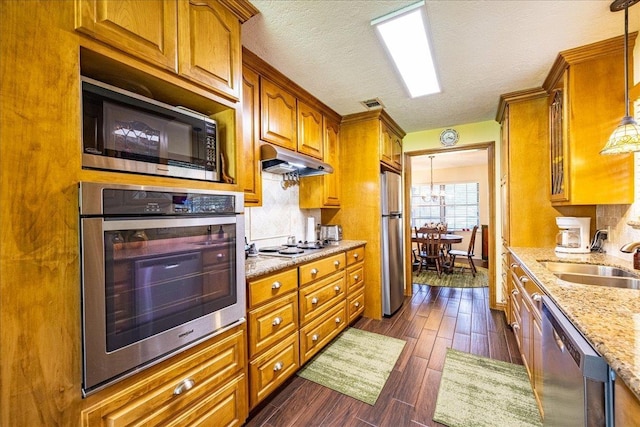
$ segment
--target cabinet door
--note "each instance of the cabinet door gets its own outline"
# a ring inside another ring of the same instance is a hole
[[[380,160],[389,166],[393,167],[393,135],[390,129],[383,123],[381,123],[380,142]]]
[[[324,199],[323,203],[325,207],[340,207],[340,158],[339,135],[339,124],[325,118],[324,131],[324,156],[325,162],[330,164],[334,169],[334,173],[323,176],[324,184]]]
[[[544,417],[542,404],[543,394],[543,378],[542,343],[543,335],[542,337],[541,320],[535,317],[532,326],[532,332],[533,348],[532,352],[533,360],[533,382],[534,394],[536,398],[541,415]]]
[[[323,118],[321,113],[298,99],[297,106],[297,128],[298,136],[297,151],[301,153],[306,154],[319,159],[323,159]]]
[[[261,118],[261,139],[266,142],[281,146],[295,151],[297,148],[297,119],[296,98],[273,83],[266,79],[261,78],[260,82],[261,86],[260,110]]]
[[[399,136],[395,134],[391,134],[392,152],[392,159],[393,167],[400,171],[402,170],[403,163],[402,144],[402,140]]]
[[[564,133],[566,128],[565,109],[566,104],[565,99],[566,90],[562,87],[553,91],[550,96],[549,114],[550,148],[551,180],[550,197],[553,202],[568,200],[569,170],[567,139]]]
[[[205,0],[178,1],[179,43],[179,57],[178,70],[179,74],[188,79],[208,87],[235,100],[239,99],[241,68],[240,22],[236,16],[217,1]]]
[[[239,142],[241,145],[238,150],[243,153],[242,158],[243,164],[241,182],[243,187],[244,193],[245,206],[261,206],[261,201],[262,189],[260,153],[259,128],[259,78],[258,74],[245,67],[243,71],[242,101],[243,115],[243,137]]]
[[[177,67],[176,61],[177,49],[177,2],[172,0],[125,1],[108,0],[76,0],[76,30],[143,60],[175,72]]]

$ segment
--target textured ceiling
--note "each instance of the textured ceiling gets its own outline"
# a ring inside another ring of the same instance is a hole
[[[553,1],[544,0],[426,1],[426,9],[441,93],[413,99],[409,97],[370,24],[370,20],[416,2],[412,1],[344,0],[250,0],[262,12],[243,24],[243,45],[342,115],[366,111],[359,101],[379,97],[387,111],[405,131],[410,132],[495,119],[500,94],[541,86],[559,51],[621,35],[624,31],[624,12],[609,12],[610,1],[591,1],[587,0]],[[640,27],[640,6],[629,8],[629,27],[632,32]]]

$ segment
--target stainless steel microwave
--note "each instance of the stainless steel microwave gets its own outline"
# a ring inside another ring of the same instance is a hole
[[[218,147],[217,123],[205,115],[185,108],[168,105],[138,94],[124,90],[90,78],[82,77],[83,135],[83,149],[82,164],[83,168],[98,169],[166,176],[208,181],[219,181],[221,175],[219,170],[220,158]]]

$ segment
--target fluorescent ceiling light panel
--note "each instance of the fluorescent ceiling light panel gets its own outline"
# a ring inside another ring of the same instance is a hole
[[[436,74],[426,29],[426,16],[424,12],[424,0],[405,8],[371,21],[371,25],[375,26],[395,64],[412,98],[440,92],[440,88]]]

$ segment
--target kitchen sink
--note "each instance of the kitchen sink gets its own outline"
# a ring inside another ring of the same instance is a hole
[[[581,275],[590,275],[610,277],[617,277],[638,278],[638,275],[616,267],[601,265],[576,263],[554,262],[542,262],[541,264],[554,273],[569,273]]]
[[[616,267],[601,265],[573,263],[555,262],[541,262],[541,264],[551,271],[559,279],[574,283],[589,285],[634,289],[640,289],[640,277],[635,274]]]
[[[566,281],[579,284],[603,286],[619,288],[636,289],[640,290],[640,278],[611,276],[603,276],[582,274],[566,273],[554,273],[555,276]]]

